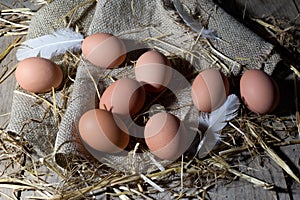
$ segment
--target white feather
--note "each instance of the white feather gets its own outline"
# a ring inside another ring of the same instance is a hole
[[[208,127],[210,123],[210,121],[209,114],[205,112],[201,112],[203,113],[200,113],[200,116],[199,121],[201,125]]]
[[[64,29],[61,29],[56,31],[51,34],[32,39],[26,41],[21,45],[17,51],[16,56],[19,61],[20,61],[26,58],[32,57],[36,57],[38,56],[49,59],[53,57],[55,55],[59,55],[64,53],[69,50],[77,50],[81,49],[81,43],[83,40],[83,35],[72,30],[68,28]]]
[[[205,117],[200,117],[200,124],[208,123],[209,124],[207,129],[202,140],[200,142],[197,149],[197,153],[199,158],[202,158],[208,154],[214,147],[218,142],[220,138],[219,132],[226,126],[228,121],[232,120],[233,118],[237,116],[240,103],[238,98],[236,95],[232,94],[233,95],[229,95],[223,105],[211,113],[208,117],[204,118]]]
[[[179,15],[188,27],[189,26],[194,32],[199,33],[201,33],[203,37],[208,38],[219,39],[217,34],[216,31],[204,28],[201,23],[196,20],[190,15],[189,15],[183,7],[179,0],[173,0],[173,4]]]

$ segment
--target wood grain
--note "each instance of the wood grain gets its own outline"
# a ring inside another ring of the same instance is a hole
[[[5,81],[0,84],[0,126],[1,128],[5,127],[9,119],[12,102],[13,96],[13,92],[16,86],[16,82],[14,74],[11,74]],[[13,49],[5,58],[5,59],[0,62],[0,74],[5,75],[14,68],[17,63],[17,61],[15,57],[16,49]],[[16,165],[10,165],[9,161],[0,161],[0,173],[6,172],[0,178],[10,178],[7,174],[16,174],[20,172],[20,167]],[[26,5],[22,1],[0,0],[0,10],[5,9],[11,8],[15,8],[29,6],[34,9],[38,8],[27,1]],[[1,52],[16,39],[16,36],[2,36],[0,39],[0,52]],[[0,185],[0,199],[2,200],[9,199],[9,197],[16,197],[17,193],[14,193],[13,189],[2,188]],[[20,196],[26,196],[30,193],[26,193]],[[10,166],[7,168],[8,164]]]
[[[0,86],[0,125],[6,124],[9,117],[10,109],[11,111],[11,106],[13,95],[13,91],[16,85],[14,74],[11,74]],[[15,58],[15,52],[16,50],[14,48],[0,64],[0,73],[3,72],[4,76],[10,71],[14,68],[17,63],[17,62]],[[14,41],[16,37],[10,37],[6,36],[8,37],[0,37],[0,52],[1,52],[10,44]]]
[[[235,15],[242,16],[244,15],[253,17],[262,18],[272,16],[278,19],[285,19],[296,24],[300,25],[300,16],[299,18],[300,10],[300,1],[298,0],[242,0],[219,0],[221,6],[225,8],[230,13]]]
[[[0,5],[2,9],[17,8],[22,8],[24,7],[29,8],[34,11],[38,10],[41,6],[40,5],[36,5],[34,4],[29,0],[1,0],[0,3]]]
[[[13,92],[16,85],[16,83],[14,75],[13,74],[1,84],[0,85],[0,127],[4,127],[8,123],[11,107],[13,95]],[[0,72],[10,71],[15,65],[17,63],[15,57],[15,50],[12,50],[7,56],[0,64]],[[12,173],[16,173],[20,170],[17,166],[6,168],[6,167],[9,163],[9,161],[1,161],[0,164],[0,173],[2,173],[4,169],[6,172],[1,178],[5,178],[5,174]],[[16,37],[0,37],[0,52],[1,52],[10,44],[14,41]],[[0,187],[0,194],[0,199],[8,199],[3,195],[1,195],[1,193],[3,193],[10,196],[13,196],[13,191],[10,189],[5,189]]]

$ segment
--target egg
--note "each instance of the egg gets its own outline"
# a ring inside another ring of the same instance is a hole
[[[99,104],[99,108],[101,109],[105,109],[110,110],[114,113],[124,116],[134,115],[140,111],[144,104],[146,99],[146,94],[144,89],[138,81],[132,79],[126,78],[121,78],[123,79],[119,79],[110,85],[103,93],[100,99]]]
[[[63,78],[63,73],[60,67],[53,62],[47,59],[39,57],[30,57],[32,58],[27,58],[18,63],[15,74],[16,79],[19,85],[24,89],[30,92],[37,93],[44,93],[52,90],[52,88],[58,88],[62,82]]]
[[[135,72],[136,80],[137,80],[143,84],[144,84],[145,90],[151,92],[159,92],[163,90],[167,85],[169,82],[171,78],[172,73],[169,60],[162,54],[159,52],[153,50],[145,53],[141,55],[138,59],[136,63]]]
[[[128,145],[130,137],[124,123],[115,115],[108,111],[99,109],[93,109],[88,111],[82,115],[79,121],[79,135],[83,143],[87,148],[87,150],[94,149],[90,152],[98,151],[108,153],[116,153],[122,151]]]
[[[241,98],[244,103],[248,109],[256,113],[262,114],[266,114],[272,112],[276,107],[279,101],[279,90],[277,85],[275,81],[264,72],[260,70],[256,69],[252,69],[246,71],[242,76],[240,82],[240,92]]]
[[[161,159],[170,160],[175,160],[183,154],[187,149],[187,138],[184,126],[179,119],[175,116],[171,114],[165,112],[161,112],[152,116],[148,121],[145,126],[144,133],[145,141],[151,153],[152,153],[156,156]]]
[[[126,49],[124,44],[123,41],[118,38],[117,37],[107,33],[98,33],[90,35],[83,40],[82,45],[82,52],[86,59],[93,64],[99,67],[104,68],[115,68],[119,66],[125,59],[126,57]]]
[[[225,101],[229,93],[229,82],[226,76],[223,75],[220,71],[212,69],[207,69],[199,73],[195,79],[192,84],[192,99],[193,103],[198,110],[204,112],[210,112],[216,109],[222,105]]]

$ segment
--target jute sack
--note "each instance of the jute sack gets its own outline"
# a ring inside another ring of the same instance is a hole
[[[271,74],[280,59],[279,55],[273,52],[273,46],[260,38],[218,7],[210,0],[204,0],[182,1],[192,13],[199,10],[203,21],[208,21],[208,28],[216,31],[223,40],[205,40],[201,39],[197,41],[194,35],[180,20],[171,6],[167,8],[162,0],[132,0],[104,1],[56,0],[38,11],[31,23],[27,39],[38,37],[52,32],[66,26],[63,19],[67,15],[71,20],[70,27],[77,25],[85,36],[99,32],[106,32],[116,35],[125,41],[129,54],[145,47],[157,49],[166,55],[188,61],[192,66],[192,70],[199,71],[206,68],[223,66],[222,71],[227,74],[237,75],[241,74],[241,66],[245,65],[249,68],[263,69],[266,73]],[[128,77],[134,78],[132,67],[128,61],[126,67],[113,70],[102,70],[92,65],[83,57],[77,69],[75,81],[68,89],[68,99],[66,108],[62,114],[62,119],[58,126],[50,106],[31,96],[24,95],[24,91],[18,88],[14,96],[11,114],[11,119],[7,130],[23,136],[36,150],[39,155],[54,154],[57,162],[60,166],[65,167],[71,161],[73,156],[90,156],[81,144],[78,135],[78,122],[82,114],[88,110],[95,108],[96,90],[101,91],[111,83],[106,74],[115,78]],[[197,124],[198,118],[197,111],[191,106],[190,87],[184,87],[174,93],[177,98],[162,100],[167,102],[167,109],[172,110],[172,114],[192,124]],[[127,156],[102,154],[100,159],[121,170],[139,171],[144,170],[150,170],[154,167],[149,153],[142,154],[137,157],[129,153]],[[63,108],[63,101],[65,97],[59,89],[56,93],[56,100],[58,108]],[[174,64],[174,68],[185,74],[189,70],[188,65]],[[47,93],[45,97],[53,103],[53,95]],[[62,63],[60,58],[52,59],[59,64]],[[97,90],[94,83],[98,84]]]

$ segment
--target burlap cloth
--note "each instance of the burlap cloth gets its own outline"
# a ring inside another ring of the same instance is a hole
[[[194,34],[187,27],[183,25],[169,1],[149,0],[90,1],[74,0],[55,0],[50,4],[40,9],[31,22],[27,39],[38,37],[66,26],[63,19],[71,19],[71,27],[77,25],[85,36],[99,32],[105,32],[115,34],[124,40],[129,51],[147,47],[155,48],[168,56],[178,57],[191,63],[194,70],[199,70],[213,66],[214,61],[210,55],[214,56],[229,67],[233,75],[239,75],[241,65],[245,65],[250,68],[261,68],[270,75],[280,58],[273,50],[273,46],[264,41],[209,0],[188,0],[183,2],[192,14],[199,11],[203,21],[207,21],[209,29],[216,30],[223,41],[211,40],[211,43],[217,51],[212,51],[208,44],[202,41],[196,43]],[[101,92],[111,81],[103,75],[108,74],[117,78],[124,77],[134,77],[130,63],[125,67],[115,70],[101,70],[92,65],[83,58],[78,67],[74,83],[67,88],[68,99],[66,109],[62,108],[66,92],[62,93],[61,89],[56,92],[57,107],[63,110],[62,119],[59,124],[53,114],[53,108],[41,100],[34,97],[25,95],[19,87],[14,95],[10,121],[7,130],[23,136],[34,148],[39,156],[53,154],[59,166],[66,167],[66,161],[74,155],[87,156],[83,147],[78,142],[78,122],[81,115],[86,111],[95,107],[96,89],[91,77],[98,83]],[[176,92],[177,98],[166,106],[174,114],[183,120],[197,124],[198,116],[194,108],[185,106],[191,104],[190,87],[184,87]],[[144,158],[152,155],[148,154],[141,154],[140,157],[116,155],[103,155],[107,162],[121,170],[150,170],[151,160]],[[188,69],[187,65],[183,67],[175,65],[184,75]],[[43,96],[50,102],[55,101],[50,93]],[[61,65],[61,58],[55,58],[54,61]],[[236,61],[232,62],[221,55]],[[149,161],[149,167],[145,160]],[[166,8],[166,4],[171,6]]]

